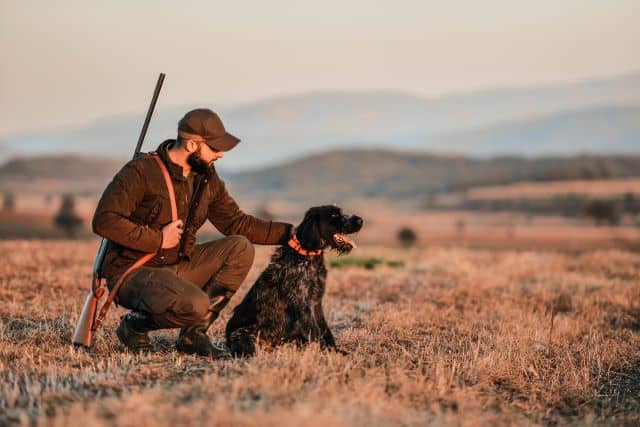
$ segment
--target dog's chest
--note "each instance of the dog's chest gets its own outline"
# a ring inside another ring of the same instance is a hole
[[[282,283],[282,289],[285,293],[288,299],[302,301],[309,301],[321,298],[324,294],[326,277],[327,271],[323,263],[318,260],[305,260],[302,262],[292,263],[282,266],[286,271],[284,283]]]

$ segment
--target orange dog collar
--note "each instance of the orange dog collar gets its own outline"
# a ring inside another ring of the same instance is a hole
[[[321,249],[310,251],[303,248],[302,247],[294,232],[292,238],[288,241],[288,245],[295,250],[300,254],[304,256],[314,256],[321,255],[324,251]]]

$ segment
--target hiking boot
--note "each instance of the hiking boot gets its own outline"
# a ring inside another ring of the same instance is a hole
[[[210,300],[210,304],[208,308],[209,313],[205,319],[204,325],[206,333],[211,325],[218,317],[223,308],[227,305],[234,294],[234,292],[219,285],[214,282],[210,282],[203,289],[208,295]]]
[[[191,354],[197,354],[201,356],[218,358],[227,355],[226,350],[217,347],[212,344],[207,334],[207,332],[212,323],[217,319],[221,311],[229,302],[234,292],[224,288],[212,282],[205,286],[204,290],[208,295],[210,299],[210,304],[207,315],[200,323],[181,329],[176,346],[177,350],[183,352]]]
[[[121,321],[116,331],[118,338],[127,349],[132,352],[149,351],[152,347],[147,332],[156,329],[155,324],[151,318],[143,313],[135,311],[121,316]]]

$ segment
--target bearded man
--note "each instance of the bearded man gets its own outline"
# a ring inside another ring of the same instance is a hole
[[[125,276],[116,296],[116,302],[132,311],[122,317],[116,332],[121,342],[131,351],[150,350],[148,332],[156,329],[181,328],[176,346],[179,351],[206,356],[215,356],[220,352],[207,337],[207,330],[247,276],[254,259],[254,244],[283,244],[289,240],[293,226],[287,223],[263,220],[244,213],[229,194],[214,167],[214,163],[241,141],[226,131],[218,115],[209,109],[197,109],[187,113],[179,122],[177,139],[169,139],[159,145],[156,152],[168,170],[174,189],[178,220],[173,221],[170,198],[163,173],[151,154],[143,154],[126,164],[107,186],[97,206],[92,223],[94,232],[110,241],[102,267],[102,276],[106,278],[110,290],[125,271],[146,253],[157,253],[150,261]],[[196,233],[207,219],[226,237],[200,244],[196,243]]]

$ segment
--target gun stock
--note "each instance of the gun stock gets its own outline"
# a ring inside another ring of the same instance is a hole
[[[73,344],[76,346],[81,346],[88,349],[92,346],[94,333],[94,327],[98,303],[100,298],[104,292],[104,288],[99,288],[97,292],[90,291],[85,300],[75,331],[73,339]]]

